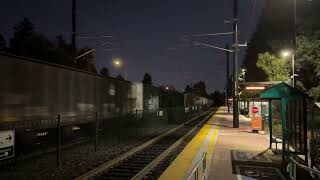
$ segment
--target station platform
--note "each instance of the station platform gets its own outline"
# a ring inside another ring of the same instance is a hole
[[[233,124],[233,117],[232,113],[228,113],[226,107],[220,107],[216,113],[211,118],[201,129],[198,133],[188,144],[184,149],[159,178],[161,180],[166,180],[170,179],[181,180],[187,179],[190,175],[192,171],[199,161],[203,157],[203,153],[206,153],[206,159],[205,164],[206,170],[205,175],[205,179],[220,180],[249,180],[253,179],[276,180],[283,180],[287,179],[281,171],[281,159],[277,156],[274,155],[272,151],[268,149],[269,143],[268,136],[266,135],[251,132],[251,119],[241,116],[240,117],[240,128],[232,128]]]

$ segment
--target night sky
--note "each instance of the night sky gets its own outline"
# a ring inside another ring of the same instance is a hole
[[[96,67],[99,69],[105,66],[111,71],[111,75],[124,74],[123,70],[115,69],[111,66],[111,58],[121,57],[128,66],[128,79],[132,81],[141,81],[143,75],[146,71],[151,74],[155,85],[174,85],[178,90],[182,90],[188,84],[201,80],[206,83],[208,91],[223,90],[225,82],[225,52],[209,48],[197,46],[185,46],[188,44],[178,40],[181,34],[211,33],[232,31],[232,24],[223,24],[223,21],[232,17],[232,0],[203,0],[199,1],[193,0],[94,0],[90,1],[77,0],[77,36],[89,36],[112,35],[112,38],[87,39],[77,39],[77,46],[82,47],[86,46],[96,48]],[[4,35],[7,40],[12,36],[13,26],[26,17],[34,23],[37,31],[42,33],[52,39],[59,34],[63,34],[66,39],[70,41],[71,27],[71,0],[12,0],[2,2],[0,9],[0,33]],[[242,42],[250,40],[250,35],[254,30],[256,21],[264,5],[264,0],[239,0],[240,38]],[[218,37],[199,37],[193,40],[204,42],[223,47],[228,43],[232,42],[231,36],[222,36]],[[113,48],[112,52],[105,49]],[[246,50],[242,48],[242,55]]]

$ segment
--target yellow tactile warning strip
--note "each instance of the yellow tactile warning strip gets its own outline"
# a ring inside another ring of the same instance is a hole
[[[214,130],[214,133],[209,146],[208,148],[206,160],[207,164],[206,164],[208,168],[207,171],[207,173],[211,165],[211,161],[213,157],[214,148],[216,143],[218,131],[218,130],[217,126]]]
[[[204,152],[207,152],[206,163],[207,171],[210,166],[211,161],[213,154],[214,146],[216,141],[218,128],[216,126],[212,125],[215,118],[217,117],[215,113],[210,119],[206,125],[204,125],[194,138],[190,141],[184,149],[178,156],[170,165],[160,177],[159,180],[183,180],[193,167],[199,160]]]

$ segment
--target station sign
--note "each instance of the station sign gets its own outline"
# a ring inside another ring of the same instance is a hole
[[[14,157],[14,153],[15,139],[15,131],[13,130],[9,130],[5,131],[0,131],[0,160],[1,160],[9,158]]]

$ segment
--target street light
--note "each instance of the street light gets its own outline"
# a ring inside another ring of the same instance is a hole
[[[114,67],[118,68],[122,68],[124,65],[125,71],[125,79],[128,80],[127,77],[128,76],[127,73],[128,75],[127,70],[127,63],[124,63],[122,59],[120,58],[116,58],[112,60],[112,63]]]
[[[121,67],[122,65],[122,60],[120,58],[116,58],[115,60],[114,58],[112,62],[115,67]]]
[[[293,52],[289,50],[286,50],[282,51],[282,57],[285,58],[289,57],[291,54],[292,66],[292,77],[291,75],[292,81],[292,86],[295,87],[295,76],[297,76],[297,74],[295,74],[295,61],[294,52]]]
[[[289,56],[290,55],[290,51],[285,50],[285,51],[282,52],[282,56],[285,58]]]

